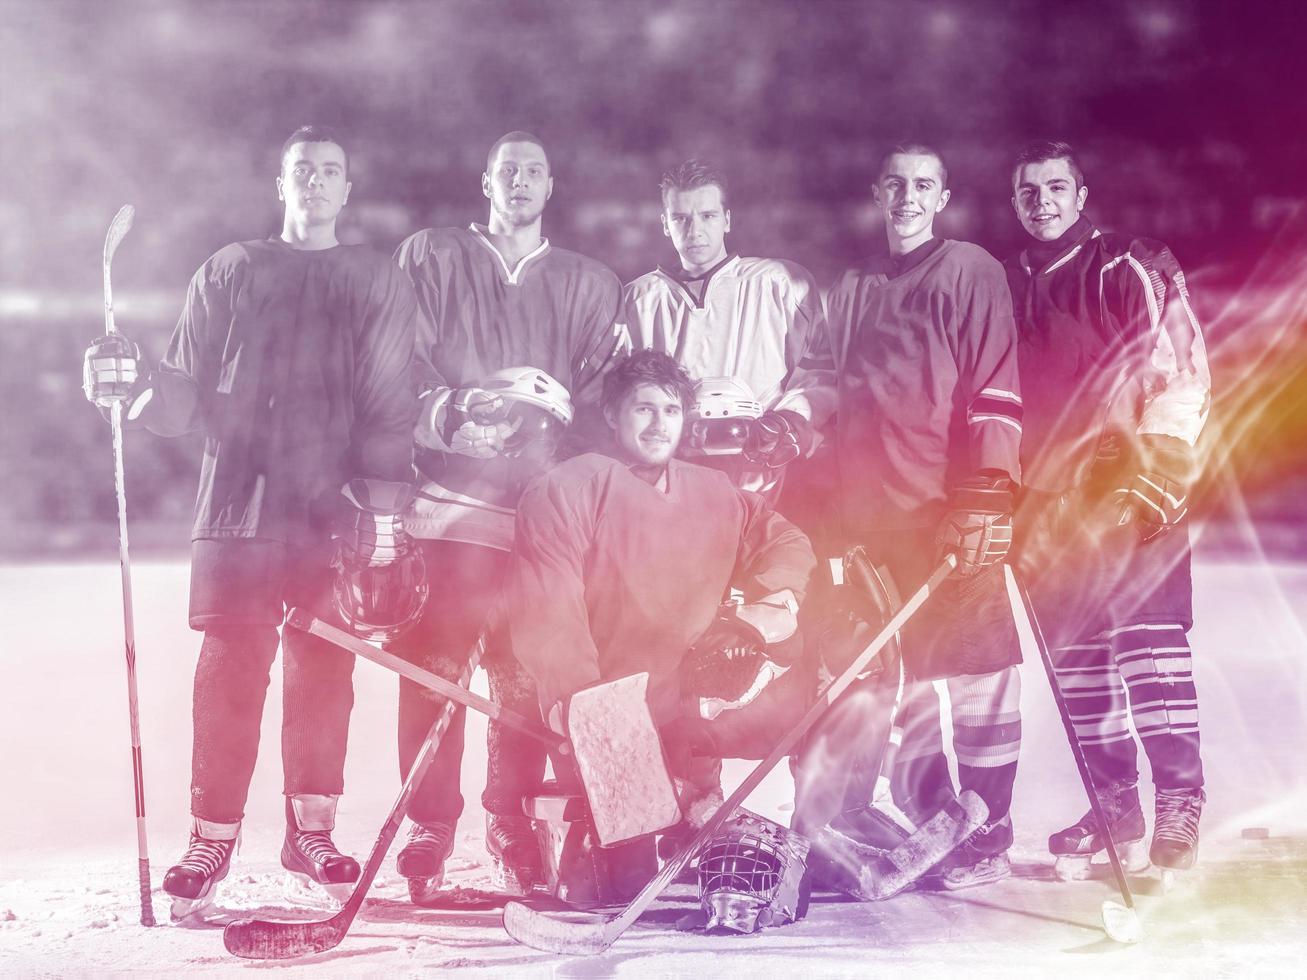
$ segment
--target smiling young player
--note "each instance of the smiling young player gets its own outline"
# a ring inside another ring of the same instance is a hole
[[[948,680],[961,788],[975,790],[988,806],[990,821],[957,850],[939,876],[945,887],[956,888],[994,880],[1010,873],[1006,852],[1013,840],[1009,812],[1020,739],[1018,649],[1001,563],[1009,547],[1021,428],[1021,410],[1010,297],[1001,265],[976,245],[934,237],[934,220],[950,201],[947,168],[938,152],[925,144],[905,143],[891,148],[880,161],[872,195],[883,217],[888,249],[842,276],[828,298],[828,350],[810,363],[837,376],[836,451],[840,469],[839,509],[846,545],[863,544],[872,562],[886,568],[901,591],[920,585],[944,551],[957,551],[962,565],[943,591],[904,631],[902,649],[909,680],[901,713],[906,732],[893,779],[896,800],[914,820],[938,809],[954,792],[942,746],[939,704],[931,680]],[[880,744],[830,744],[834,764],[874,776]],[[850,787],[849,808],[867,804],[872,787]]]
[[[1201,332],[1178,261],[1166,246],[1154,240],[1100,232],[1083,213],[1089,191],[1074,150],[1064,142],[1040,141],[1023,148],[1012,171],[1012,205],[1031,241],[1007,265],[1020,335],[1019,361],[1026,400],[1026,428],[1022,451],[1027,497],[1019,522],[1020,562],[1052,648],[1053,658],[1096,788],[1128,864],[1137,870],[1147,864],[1141,848],[1146,827],[1137,790],[1138,770],[1129,716],[1149,759],[1157,794],[1151,861],[1165,869],[1186,869],[1195,861],[1199,818],[1205,800],[1196,699],[1187,634],[1193,620],[1189,541],[1185,517],[1198,462],[1194,448],[1210,406],[1210,376]],[[1087,874],[1091,856],[1103,848],[1103,832],[1090,813],[1049,839],[1060,873],[1071,878]]]

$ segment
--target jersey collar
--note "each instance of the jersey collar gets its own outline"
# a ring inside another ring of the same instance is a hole
[[[718,275],[733,271],[740,264],[740,256],[732,252],[718,264],[704,273],[697,275],[687,272],[682,267],[668,268],[660,265],[656,270],[676,288],[697,308],[702,308],[705,304],[707,294],[712,282]],[[698,296],[694,287],[698,284],[701,284]]]
[[[520,284],[522,275],[531,264],[550,250],[550,244],[547,238],[542,238],[541,243],[532,251],[520,259],[515,268],[510,269],[503,256],[488,237],[487,229],[474,222],[469,225],[469,230],[477,241],[489,251],[497,261],[507,283],[513,285]]]
[[[1068,262],[1080,252],[1088,241],[1101,236],[1101,232],[1082,214],[1077,221],[1062,237],[1068,244],[1044,265],[1037,267],[1033,263],[1039,260],[1031,254],[1031,248],[1024,249],[1020,254],[1020,264],[1028,275],[1047,275]]]

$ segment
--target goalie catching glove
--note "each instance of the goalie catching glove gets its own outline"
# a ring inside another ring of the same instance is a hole
[[[1142,440],[1137,468],[1128,474],[1122,485],[1114,491],[1114,499],[1119,502],[1118,525],[1135,523],[1143,540],[1146,541],[1181,522],[1187,514],[1189,490],[1196,468],[1191,448],[1182,440],[1170,436],[1145,435]]]
[[[751,604],[728,603],[720,607],[718,616],[690,650],[683,665],[682,686],[689,709],[703,719],[712,720],[724,711],[737,709],[752,703],[771,681],[785,673],[801,652],[801,644],[797,637],[797,603],[792,594],[787,590]]]
[[[969,576],[1005,559],[1012,546],[1014,497],[1014,483],[1007,475],[980,474],[964,481],[954,489],[948,500],[948,509],[936,532],[937,552],[941,558],[950,553],[957,554],[959,575]]]
[[[455,388],[437,388],[423,396],[421,413],[415,431],[416,441],[426,448],[484,459],[500,456],[516,457],[526,452],[551,457],[562,432],[572,422],[573,410],[568,390],[545,372],[531,367],[516,367],[493,372],[480,385]]]
[[[86,398],[102,410],[110,409],[115,403],[122,403],[124,421],[135,421],[153,396],[153,392],[149,375],[140,373],[140,351],[136,344],[120,334],[114,333],[97,338],[85,351],[83,366],[83,388]]]

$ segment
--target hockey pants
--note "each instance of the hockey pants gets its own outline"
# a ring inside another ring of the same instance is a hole
[[[205,631],[194,680],[191,813],[200,819],[231,824],[242,819],[258,750],[263,709],[272,666],[279,645],[275,626],[212,626]],[[352,673],[355,657],[330,643],[286,626],[283,635],[283,711],[282,748],[285,794],[341,795],[349,718],[353,703]]]
[[[420,623],[387,647],[392,653],[456,682],[470,651],[498,598],[509,555],[494,549],[440,540],[423,540],[422,545],[432,591]],[[536,791],[543,780],[546,752],[543,744],[491,720],[488,725],[488,770],[482,804],[489,815],[522,816],[522,798]],[[465,804],[460,789],[466,709],[459,706],[439,746],[433,764],[409,804],[408,815],[414,822],[456,824]],[[491,700],[529,718],[539,720],[539,707],[533,682],[505,648],[506,634],[502,627],[491,633],[482,663],[488,674]],[[400,679],[398,740],[400,775],[406,777],[433,722],[445,704],[443,698],[408,680]]]

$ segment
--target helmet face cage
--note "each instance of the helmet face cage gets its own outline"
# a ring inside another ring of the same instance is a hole
[[[715,419],[693,418],[690,425],[689,449],[702,455],[712,456],[741,455],[752,439],[752,421],[745,418],[721,418]]]
[[[421,614],[428,596],[425,566],[420,549],[412,546],[393,562],[381,565],[367,565],[354,560],[352,551],[342,546],[337,551],[332,563],[334,571],[333,596],[336,610],[350,631],[364,640],[387,642],[394,639],[415,623]]]
[[[707,929],[722,928],[748,933],[768,925],[777,925],[796,920],[805,914],[807,902],[801,888],[808,843],[801,835],[743,809],[712,838],[701,853],[698,862],[698,874],[700,901],[708,915]]]

